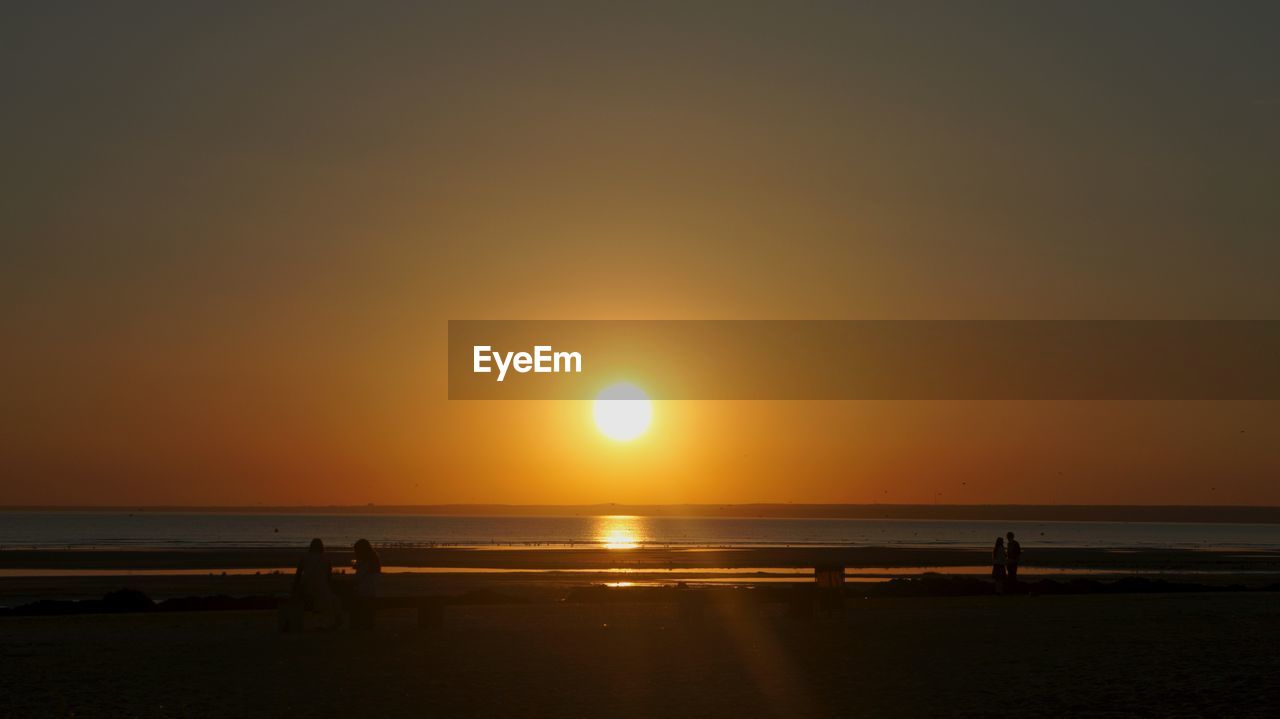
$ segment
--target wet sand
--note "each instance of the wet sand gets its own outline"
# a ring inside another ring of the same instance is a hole
[[[279,635],[273,612],[225,612],[0,619],[0,716],[100,716],[380,716],[967,716],[1270,715],[1280,698],[1280,594],[1244,594],[982,598],[876,599],[853,601],[842,615],[795,618],[776,608],[714,612],[700,620],[682,620],[671,604],[541,604],[449,607],[443,626],[419,632],[408,615],[383,614],[374,633],[325,632]]]
[[[316,631],[280,635],[274,612],[222,611],[0,618],[0,717],[87,716],[770,716],[936,716],[1266,715],[1280,697],[1280,593],[1261,591],[1203,594],[982,597],[861,597],[853,584],[843,614],[791,617],[783,604],[715,603],[701,619],[681,618],[676,603],[643,601],[643,589],[608,589],[609,601],[573,601],[583,587],[607,582],[672,583],[674,578],[727,576],[747,587],[764,581],[752,568],[808,568],[825,561],[844,562],[852,576],[878,566],[893,575],[924,566],[980,571],[984,551],[927,548],[780,548],[691,550],[645,547],[626,550],[541,548],[516,549],[390,548],[381,553],[389,564],[445,571],[387,573],[379,589],[385,595],[449,595],[483,591],[493,603],[448,606],[442,626],[419,631],[412,612],[383,612],[373,634]],[[42,576],[0,576],[0,606],[45,599],[87,599],[127,586],[153,597],[278,596],[288,592],[296,551],[228,549],[179,551],[1,551],[0,570],[52,572]],[[1037,550],[1028,568],[1052,566],[1262,587],[1280,580],[1277,556],[1259,552],[1174,550]],[[82,569],[102,574],[66,576]]]
[[[587,584],[626,582],[641,583],[716,582],[745,585],[781,581],[812,582],[809,572],[816,564],[842,562],[851,581],[913,575],[926,570],[981,576],[987,575],[987,552],[967,549],[882,547],[680,548],[641,547],[629,549],[578,548],[392,548],[379,550],[388,569],[381,590],[390,595],[451,594],[491,588],[536,600],[563,598],[570,588]],[[13,606],[43,599],[90,599],[123,587],[138,589],[157,599],[184,596],[267,596],[287,593],[299,550],[229,548],[212,550],[0,550],[0,606]],[[1023,569],[1026,578],[1046,578],[1143,576],[1211,585],[1237,584],[1259,589],[1280,584],[1280,554],[1237,550],[1146,549],[1130,550],[1032,548],[1026,554]],[[351,560],[349,553],[330,552],[335,568]]]
[[[546,602],[564,601],[573,591],[589,586],[674,586],[681,581],[692,587],[710,588],[808,586],[813,583],[812,575],[770,576],[749,573],[739,574],[689,572],[559,572],[515,573],[511,572],[418,574],[390,571],[382,576],[379,592],[386,596],[457,596],[471,592],[495,593],[519,601]],[[282,597],[290,591],[292,576],[291,572],[225,575],[217,573],[171,575],[161,574],[135,575],[114,573],[86,576],[0,577],[0,607],[13,607],[43,600],[92,600],[122,588],[137,589],[156,601],[179,597]],[[1174,572],[1149,575],[1167,582],[1186,582],[1208,587],[1245,586],[1254,589],[1280,587],[1280,574],[1243,575],[1229,574],[1187,574]],[[866,579],[849,575],[846,586],[853,595],[865,586],[873,591],[891,576],[922,576],[912,570],[886,570]],[[1084,577],[1106,582],[1131,574],[1078,574],[1049,572],[1023,575],[1029,589],[1041,579],[1065,582]],[[976,576],[986,582],[986,573]]]
[[[841,563],[848,567],[980,566],[989,564],[991,554],[985,549],[926,547],[666,547],[644,546],[621,549],[593,547],[572,548],[539,546],[515,548],[501,545],[490,547],[378,547],[385,566],[555,570],[623,568],[657,570],[688,568],[780,567],[810,568],[821,563]],[[217,570],[228,569],[285,570],[294,568],[304,548],[138,549],[65,550],[7,548],[0,551],[0,569],[132,569]],[[1037,567],[1148,570],[1280,571],[1280,553],[1243,549],[1063,548],[1037,547],[1031,541],[1024,544],[1023,567]],[[335,567],[351,562],[349,551],[330,551]]]

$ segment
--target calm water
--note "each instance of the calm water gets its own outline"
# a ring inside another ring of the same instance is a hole
[[[36,512],[0,512],[0,548],[101,548],[114,547],[167,548],[303,546],[314,536],[336,545],[348,545],[361,536],[381,545],[535,546],[554,545],[630,547],[635,546],[760,546],[815,545],[988,547],[996,536],[1012,529],[1025,541],[1042,546],[1133,548],[1252,548],[1280,550],[1280,525],[1181,523],[1057,522],[909,520],[600,517],[472,517],[395,515]]]

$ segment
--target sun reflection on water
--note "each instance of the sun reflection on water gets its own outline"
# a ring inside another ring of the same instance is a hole
[[[632,516],[603,516],[596,518],[596,525],[594,529],[595,541],[607,549],[632,549],[637,548],[648,539],[642,525],[643,518]]]

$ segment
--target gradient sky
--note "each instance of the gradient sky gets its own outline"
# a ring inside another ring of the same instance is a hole
[[[278,504],[486,502],[988,502],[1280,504],[1280,408],[1274,403],[757,402],[660,403],[650,434],[631,444],[614,444],[594,431],[586,403],[447,402],[445,365],[447,319],[770,318],[1280,319],[1280,5],[1271,2],[901,3],[337,3],[7,2],[0,11],[0,504]]]

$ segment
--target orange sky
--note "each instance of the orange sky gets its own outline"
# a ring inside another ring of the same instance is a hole
[[[991,502],[1280,504],[1280,409],[1273,403],[660,402],[651,432],[632,444],[614,444],[594,431],[586,403],[447,402],[444,363],[447,319],[1278,318],[1280,108],[1275,9],[1169,4],[1148,12],[1096,4],[998,11],[940,5],[933,11],[817,4],[803,9],[668,5],[602,8],[574,3],[495,8],[370,8],[314,3],[257,8],[156,6],[132,16],[112,7],[6,9],[0,27],[0,81],[8,90],[0,131],[7,159],[0,171],[0,334],[0,504],[200,504],[718,502]]]

